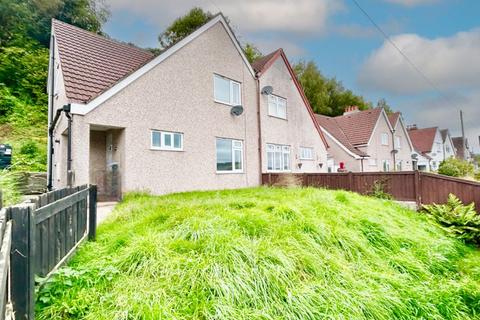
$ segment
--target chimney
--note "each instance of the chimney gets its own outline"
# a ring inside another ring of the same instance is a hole
[[[411,124],[413,125],[408,125],[407,128],[407,130],[416,130],[418,129],[417,124]]]
[[[357,106],[347,106],[344,111],[343,115],[353,114],[354,113],[359,112],[359,107]]]

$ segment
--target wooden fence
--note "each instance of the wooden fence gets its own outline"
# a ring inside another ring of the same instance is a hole
[[[416,171],[411,171],[407,172],[380,172],[318,173],[296,174],[266,173],[262,175],[262,183],[266,185],[282,185],[293,179],[300,184],[304,186],[320,187],[332,189],[340,189],[352,191],[363,194],[367,194],[372,191],[375,182],[384,184],[384,191],[392,195],[396,200],[403,201],[415,201],[418,205],[436,203],[445,203],[450,193],[454,194],[465,203],[475,202],[476,206],[476,210],[480,213],[480,183],[441,175]]]
[[[85,186],[62,189],[44,194],[28,203],[2,209],[7,223],[5,227],[0,228],[0,235],[3,235],[2,248],[3,252],[6,237],[11,239],[11,247],[6,256],[0,255],[0,299],[0,307],[7,296],[11,297],[12,308],[15,313],[15,319],[34,319],[35,291],[35,275],[48,278],[55,270],[68,260],[82,241],[87,238],[91,240],[95,240],[96,224],[97,190],[95,186]],[[2,276],[9,270],[10,274],[9,286],[3,286],[3,280]],[[10,225],[11,231],[11,237],[7,234]],[[10,261],[10,267],[4,267]],[[5,312],[1,312],[0,317],[4,316]]]

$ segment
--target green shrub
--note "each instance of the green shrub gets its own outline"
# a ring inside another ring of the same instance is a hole
[[[425,205],[424,209],[428,215],[436,221],[442,228],[455,237],[463,240],[468,243],[480,244],[480,215],[476,213],[474,203],[467,205],[463,205],[461,201],[454,195],[450,193],[447,203],[441,205],[437,204],[429,205]]]
[[[480,171],[477,171],[474,176],[475,180],[480,181]]]
[[[369,195],[376,198],[383,199],[392,200],[393,196],[387,192],[385,191],[386,187],[386,185],[384,181],[380,180],[376,180],[373,185],[371,191],[367,194]]]
[[[452,157],[441,162],[439,166],[438,173],[449,176],[456,177],[465,177],[473,175],[474,171],[474,165],[466,161]]]

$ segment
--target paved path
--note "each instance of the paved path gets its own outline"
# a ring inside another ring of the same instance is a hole
[[[117,203],[118,202],[98,202],[97,205],[97,226],[107,218]]]

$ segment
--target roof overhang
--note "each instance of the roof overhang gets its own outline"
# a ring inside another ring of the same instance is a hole
[[[185,46],[189,43],[197,38],[212,27],[218,23],[222,24],[240,55],[251,75],[255,78],[255,73],[244,53],[239,43],[228,24],[224,16],[220,13],[219,13],[205,24],[183,39],[171,47],[166,50],[146,64],[123,79],[118,82],[110,88],[86,104],[78,103],[72,103],[72,113],[82,115],[87,114],[122,90],[136,80]]]

